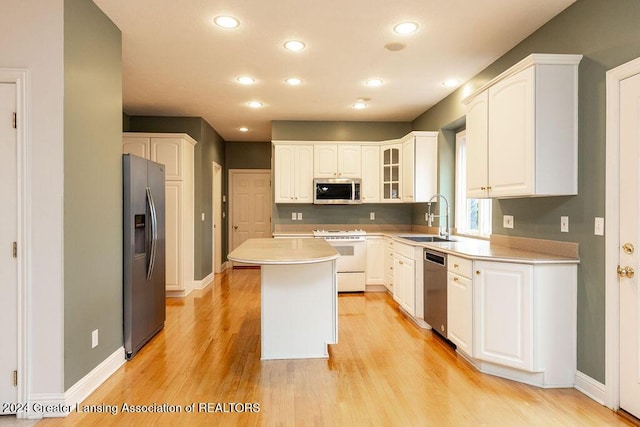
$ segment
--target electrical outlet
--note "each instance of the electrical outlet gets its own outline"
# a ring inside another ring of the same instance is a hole
[[[302,213],[300,212],[298,213],[297,214],[297,220],[302,220],[303,218]]]
[[[370,220],[373,220],[371,221],[375,220],[375,212],[370,212],[370,217],[369,215]]]
[[[503,218],[503,227],[506,228],[513,229],[514,227],[514,217],[511,215],[504,215]]]
[[[201,220],[204,221],[205,221],[205,213],[203,212],[201,216]]]
[[[92,338],[92,348],[94,348],[98,346],[98,329],[92,331],[91,340]]]
[[[561,232],[565,232],[565,233],[569,232],[569,217],[567,216],[561,216]]]
[[[429,220],[429,216],[428,212],[425,212],[424,217],[426,222],[430,221]]]
[[[600,217],[595,217],[594,232],[595,235],[603,236],[604,234],[604,218]]]
[[[295,212],[292,212],[291,217],[292,220],[296,220],[297,218],[297,216]]]

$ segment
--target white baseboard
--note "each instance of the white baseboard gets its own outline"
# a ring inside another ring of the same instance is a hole
[[[213,272],[201,280],[198,280],[194,281],[194,288],[197,289],[203,289],[213,282],[214,277],[214,273]]]
[[[65,392],[65,403],[74,407],[83,401],[122,366],[126,361],[124,347],[120,347],[106,359],[84,377],[76,383]]]
[[[29,397],[28,412],[18,413],[17,418],[40,419],[47,417],[65,417],[72,411],[73,407],[65,402],[65,393],[43,393],[41,394],[31,394]]]
[[[27,419],[40,419],[44,417],[65,417],[71,412],[76,409],[76,406],[85,399],[93,392],[117,370],[125,363],[125,352],[124,347],[120,347],[106,359],[64,393],[31,394],[29,398],[29,412],[25,414]]]
[[[575,386],[576,389],[600,404],[605,405],[606,390],[606,386],[583,373],[576,371]]]

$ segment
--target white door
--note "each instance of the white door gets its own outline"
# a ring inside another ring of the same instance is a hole
[[[222,270],[222,187],[222,167],[213,161],[212,205],[212,271],[219,274]]]
[[[640,74],[620,81],[620,237],[619,235],[620,251],[619,257],[621,266],[633,268],[635,275],[627,274],[619,279],[620,304],[620,408],[640,418],[640,337],[638,309],[640,300],[638,289],[638,278],[639,272],[638,253],[640,241],[640,214],[638,193],[639,189],[640,153]]]
[[[17,390],[13,382],[13,371],[17,370],[17,261],[14,255],[14,244],[17,240],[17,138],[16,130],[13,126],[13,116],[16,109],[16,84],[0,83],[0,154],[0,219],[0,324],[2,328],[2,351],[0,351],[0,402],[17,402]]]
[[[271,175],[269,171],[230,171],[231,195],[230,200],[231,234],[229,251],[231,251],[249,238],[271,238],[271,218],[270,181]]]

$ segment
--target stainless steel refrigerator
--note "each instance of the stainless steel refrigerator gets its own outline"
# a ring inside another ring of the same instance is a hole
[[[131,154],[123,154],[123,251],[124,335],[126,358],[130,359],[163,328],[166,314],[165,301],[165,182],[164,165],[159,164]]]

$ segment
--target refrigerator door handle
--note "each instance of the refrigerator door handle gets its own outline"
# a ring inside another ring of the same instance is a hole
[[[148,186],[146,189],[147,196],[147,200],[149,207],[151,219],[151,245],[148,268],[147,271],[147,280],[150,280],[153,272],[155,262],[157,241],[157,220],[155,204],[152,195],[151,190]]]

